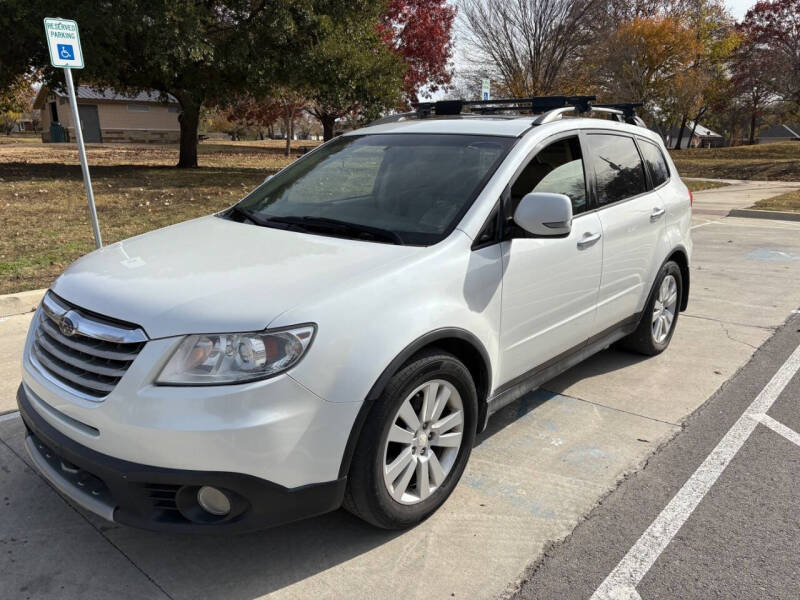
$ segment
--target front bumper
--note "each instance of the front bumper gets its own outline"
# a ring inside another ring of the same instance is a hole
[[[288,488],[254,476],[239,473],[168,468],[136,463],[109,456],[86,447],[60,432],[43,418],[31,404],[24,386],[20,385],[17,396],[20,413],[27,429],[26,448],[39,471],[63,494],[79,505],[109,520],[130,526],[159,531],[188,532],[243,532],[256,530],[332,511],[341,506],[346,484],[346,478],[292,488]],[[226,517],[214,517],[199,511],[194,499],[198,488],[207,484],[224,490],[231,500],[232,510]]]

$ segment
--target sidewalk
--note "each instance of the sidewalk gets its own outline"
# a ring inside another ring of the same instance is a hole
[[[714,215],[720,218],[726,216],[731,210],[748,208],[752,206],[758,201],[786,193],[800,188],[800,182],[768,182],[723,180],[731,184],[727,186],[700,191],[694,193],[694,199],[693,214],[698,215]]]

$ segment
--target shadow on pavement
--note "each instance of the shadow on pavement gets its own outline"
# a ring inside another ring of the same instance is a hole
[[[545,383],[537,390],[518,399],[491,416],[485,431],[477,436],[475,448],[511,424],[559,394],[576,382],[588,377],[596,376],[626,368],[650,357],[611,348],[598,353],[553,379]]]
[[[556,393],[561,393],[567,388],[580,380],[605,374],[624,369],[651,358],[643,355],[622,350],[618,350],[613,347],[598,353],[562,374],[552,381],[545,383],[544,388]]]

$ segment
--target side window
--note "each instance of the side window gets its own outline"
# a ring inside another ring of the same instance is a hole
[[[557,141],[542,149],[528,164],[520,174],[511,187],[511,215],[516,208],[523,196],[532,192],[544,192],[565,194],[572,200],[573,214],[578,214],[587,210],[587,201],[584,166],[578,137],[572,137]]]
[[[643,157],[649,168],[653,181],[654,187],[658,187],[669,179],[670,175],[668,166],[661,151],[656,144],[644,140],[640,140],[639,146]]]
[[[608,134],[591,134],[587,136],[596,176],[598,202],[600,206],[623,200],[646,191],[646,180],[644,167],[632,137]]]

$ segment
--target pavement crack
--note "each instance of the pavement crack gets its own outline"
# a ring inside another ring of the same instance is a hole
[[[740,340],[732,336],[727,326],[722,321],[718,321],[728,339],[734,342],[742,344],[754,350],[758,350],[758,346],[756,346],[742,340]]]
[[[548,389],[543,387],[541,389],[547,392],[558,395],[589,404],[600,407],[617,412],[639,417],[644,419],[669,425],[675,427],[682,428],[684,425],[663,420],[633,412],[613,407],[597,402],[591,401],[578,397]]]
[[[0,443],[4,446],[25,465],[41,480],[50,487],[66,506],[73,511],[93,529],[110,545],[137,571],[142,575],[158,590],[169,600],[176,600],[167,591],[146,572],[123,550],[107,536],[103,530],[98,527],[80,511],[74,506],[57,490],[52,485],[49,481],[42,476],[36,468],[32,468],[17,451],[13,448],[4,440],[0,437]]]
[[[759,329],[774,333],[777,329],[777,327],[748,324],[736,322],[725,321],[711,317],[697,315],[693,315],[684,313],[681,317],[704,320],[720,323],[724,326],[729,325]]]

